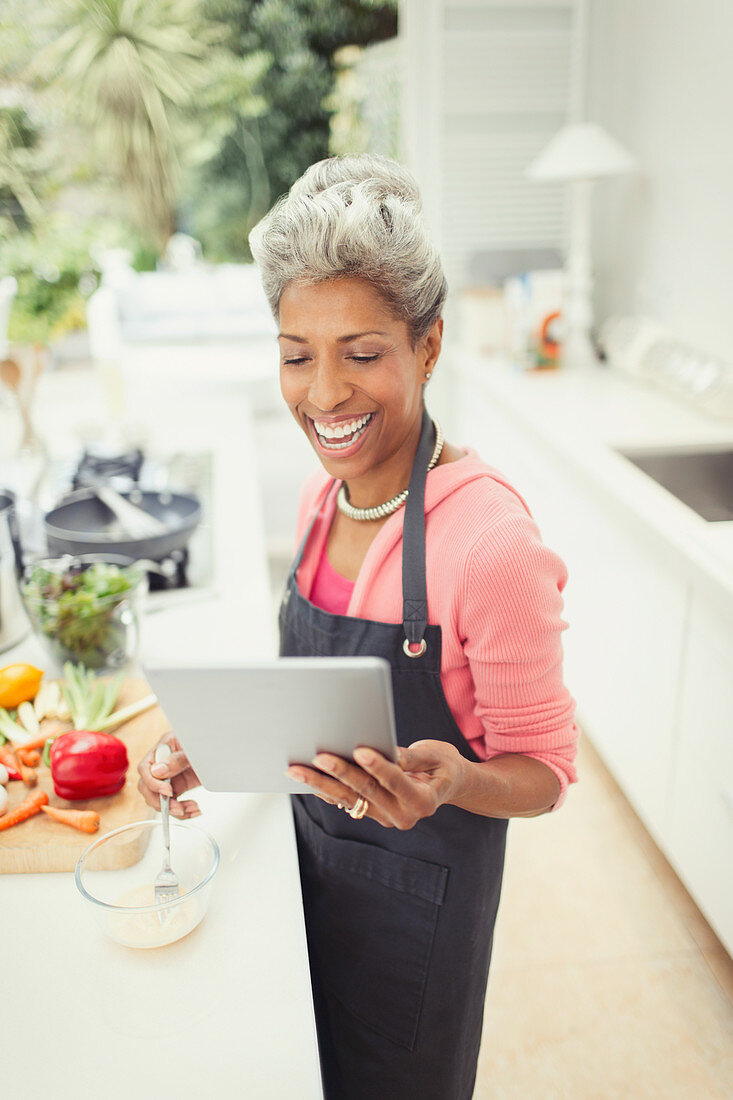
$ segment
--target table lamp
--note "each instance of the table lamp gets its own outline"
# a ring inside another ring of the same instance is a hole
[[[570,228],[566,262],[566,283],[563,310],[564,320],[563,361],[565,366],[582,367],[598,363],[590,336],[592,321],[592,279],[590,242],[591,222],[591,195],[594,182],[601,178],[636,171],[637,164],[634,157],[598,124],[586,122],[568,124],[559,130],[526,170],[527,178],[540,181],[561,181],[570,183]]]

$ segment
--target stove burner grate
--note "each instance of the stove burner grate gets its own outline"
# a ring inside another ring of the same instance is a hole
[[[73,488],[78,489],[84,486],[84,477],[90,477],[105,481],[115,478],[125,478],[134,483],[138,482],[143,462],[143,453],[141,449],[136,449],[117,454],[110,454],[98,453],[85,449],[73,476]]]
[[[189,551],[188,547],[174,551],[156,563],[160,571],[148,570],[148,582],[150,591],[157,591],[184,588],[189,587],[189,581],[187,572],[189,561]]]
[[[138,448],[117,454],[110,452],[97,451],[86,448],[73,473],[72,486],[74,490],[86,487],[85,478],[91,477],[104,482],[108,482],[114,479],[124,479],[129,485],[121,491],[138,486],[144,459],[142,450]],[[149,591],[160,591],[190,587],[188,574],[189,560],[189,548],[185,547],[174,551],[160,559],[155,560],[156,568],[147,570]]]

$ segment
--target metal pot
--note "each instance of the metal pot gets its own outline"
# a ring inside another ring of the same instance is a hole
[[[15,494],[9,490],[0,488],[0,652],[7,650],[23,639],[29,631],[30,625],[24,610],[18,587],[18,582],[22,574],[23,564],[15,507]]]

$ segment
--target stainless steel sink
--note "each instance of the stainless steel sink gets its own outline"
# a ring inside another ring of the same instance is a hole
[[[733,521],[733,446],[712,448],[640,449],[616,449],[622,455],[662,486],[708,521]]]

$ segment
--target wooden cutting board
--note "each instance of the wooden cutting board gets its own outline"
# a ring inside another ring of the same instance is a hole
[[[129,764],[125,787],[116,795],[75,802],[58,798],[54,793],[50,770],[41,763],[38,767],[38,786],[49,794],[49,805],[63,808],[92,809],[100,814],[100,828],[95,834],[87,834],[52,820],[44,812],[0,833],[0,873],[20,873],[73,871],[79,857],[94,839],[122,825],[152,817],[155,811],[145,803],[137,788],[137,763],[170,727],[160,707],[156,706],[111,732],[127,745]],[[146,681],[141,678],[128,678],[122,685],[117,705],[118,709],[151,693]],[[8,811],[12,810],[30,791],[21,781],[12,781],[7,786],[9,798]],[[120,859],[125,860],[125,853],[120,851]]]

